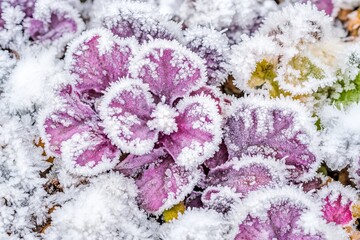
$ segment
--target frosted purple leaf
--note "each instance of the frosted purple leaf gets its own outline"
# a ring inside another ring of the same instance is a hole
[[[84,24],[80,17],[78,12],[71,6],[65,2],[59,2],[55,3],[47,0],[41,0],[36,2],[34,9],[34,11],[31,11],[31,15],[27,15],[23,22],[25,33],[31,40],[42,42],[58,40],[58,39],[67,40],[73,36],[79,33],[83,30]]]
[[[113,82],[128,75],[129,62],[133,55],[133,50],[135,46],[132,41],[120,40],[113,36],[111,32],[103,29],[97,29],[88,31],[71,43],[66,58],[67,68],[74,76],[76,82],[75,87],[84,100],[92,101],[97,98],[103,95],[103,91]]]
[[[157,159],[154,159],[154,163],[148,165],[139,176],[134,179],[139,189],[139,198],[138,196],[139,203],[143,209],[150,213],[157,215],[161,214],[164,210],[169,208],[183,200],[184,200],[185,196],[191,192],[198,181],[200,177],[200,171],[195,169],[189,171],[180,166],[176,165],[169,154],[165,153]],[[140,156],[141,159],[144,156]]]
[[[314,178],[310,180],[305,182],[302,182],[298,185],[300,185],[304,192],[312,192],[321,188],[323,184],[323,175],[319,174],[318,176],[312,177]]]
[[[334,7],[334,5],[333,0],[313,0],[312,2],[321,12],[321,10],[325,11],[326,14],[331,15],[333,11]],[[303,2],[305,2],[304,0]]]
[[[228,39],[225,34],[214,29],[203,27],[197,27],[189,29],[184,33],[185,37],[184,36],[185,45],[200,56],[206,61],[206,66],[208,74],[208,84],[213,85],[218,85],[223,83],[227,79],[228,71],[227,73],[229,53],[230,49],[229,48]]]
[[[58,103],[53,103],[58,105],[54,107],[50,107],[42,112],[40,119],[42,126],[43,138],[50,153],[61,156],[62,162],[68,171],[76,174],[87,175],[93,175],[109,169],[115,166],[120,156],[120,150],[112,144],[103,132],[102,127],[99,126],[99,119],[91,107],[83,103],[73,94],[71,94],[71,87],[67,86],[68,91],[61,91],[63,95],[66,92],[69,94],[65,99],[57,99]]]
[[[222,133],[221,128],[222,120],[218,112],[218,108],[216,102],[210,97],[203,95],[198,95],[182,99],[176,106],[179,114],[176,118],[177,130],[171,134],[162,136],[159,140],[171,155],[177,164],[189,168],[196,166],[202,163],[207,159],[213,156],[218,149],[222,139]]]
[[[256,156],[254,157],[243,157],[240,159],[234,159],[224,164],[210,170],[205,181],[208,186],[227,187],[232,189],[242,197],[246,196],[250,192],[266,187],[272,187],[281,185],[286,183],[287,172],[286,165],[283,163],[270,158],[264,158],[260,156]]]
[[[322,205],[323,218],[328,222],[333,222],[336,224],[344,226],[345,225],[351,225],[355,220],[352,215],[351,207],[358,199],[357,192],[352,188],[343,186],[340,182],[331,182],[326,186],[320,189],[317,194],[318,194],[321,200],[323,207]]]
[[[55,90],[56,97],[53,103],[49,103],[47,108],[42,115],[40,123],[43,134],[42,137],[46,143],[47,148],[52,152],[61,155],[63,162],[67,170],[73,173],[84,175],[93,175],[111,169],[117,164],[120,154],[120,149],[112,143],[105,134],[104,125],[101,121],[99,114],[100,97],[104,94],[104,90],[108,88],[112,82],[118,80],[119,77],[127,75],[129,58],[132,57],[132,50],[129,45],[133,46],[131,42],[126,40],[122,41],[114,37],[110,31],[96,29],[87,32],[75,40],[69,48],[66,60],[67,68],[72,74],[72,78],[66,81],[64,86]]]
[[[156,102],[161,101],[171,106],[177,98],[183,97],[190,92],[199,88],[205,84],[206,80],[206,70],[203,60],[198,56],[175,41],[170,41],[157,39],[141,47],[141,51],[135,56],[132,62],[131,69],[132,77],[142,79],[144,83],[149,84],[150,90],[159,99],[155,99]]]
[[[214,168],[223,164],[229,159],[229,154],[227,150],[226,144],[223,142],[222,142],[219,147],[219,149],[214,155],[214,156],[206,160],[204,163],[205,166],[210,169]]]
[[[91,108],[91,107],[81,102],[73,95],[66,98],[68,99],[60,99],[64,103],[60,103],[57,107],[44,111],[44,115],[41,117],[45,120],[43,121],[46,138],[44,139],[48,142],[47,146],[51,152],[57,154],[61,154],[61,144],[65,141],[71,138],[74,134],[84,132],[89,132],[93,127],[90,119],[96,119],[96,114]],[[67,87],[71,92],[71,87],[67,85],[66,89]]]
[[[88,131],[84,131],[80,133],[76,133],[69,139],[63,142],[61,146],[62,152],[62,162],[69,171],[75,174],[87,176],[88,175],[94,175],[103,172],[112,168],[116,165],[120,157],[121,153],[119,149],[111,143],[109,139],[99,130],[93,130]]]
[[[227,213],[231,210],[235,203],[239,202],[240,198],[241,198],[241,194],[235,192],[235,189],[231,188],[227,186],[211,186],[207,188],[206,188],[203,193],[201,197],[201,201],[204,205],[206,207],[210,209],[212,209],[220,213]]]
[[[27,19],[25,23],[26,27],[27,27],[26,31],[30,38],[37,41],[44,41],[48,40],[53,41],[60,38],[65,35],[70,33],[75,34],[78,30],[78,23],[75,19],[71,18],[67,12],[55,11],[51,13],[48,24],[46,20],[32,19]]]
[[[226,116],[229,109],[232,103],[233,99],[236,99],[232,96],[223,94],[218,87],[214,86],[210,86],[209,85],[201,87],[197,90],[190,92],[190,96],[202,95],[207,96],[211,98],[217,103],[218,111],[222,116]]]
[[[293,167],[290,170],[290,179],[297,180],[303,180],[312,176],[315,172],[319,165],[320,160],[316,148],[319,144],[318,135],[315,128],[314,121],[306,107],[293,100],[286,98],[270,100],[259,97],[252,96],[239,100],[235,105],[233,114],[227,120],[225,131],[225,142],[228,148],[230,158],[239,157],[242,155],[261,155],[274,158],[279,160],[284,159],[286,164]]]
[[[306,194],[299,189],[288,186],[282,188],[268,189],[252,192],[240,203],[236,206],[230,214],[230,219],[239,224],[238,230],[235,236],[236,240],[244,239],[248,240],[257,239],[277,239],[281,240],[292,239],[296,240],[305,239],[309,240],[332,239],[346,239],[346,233],[342,228],[332,225],[328,225],[321,217],[321,212],[320,207],[317,203],[311,196]]]
[[[134,155],[129,155],[115,167],[115,168],[123,174],[129,177],[135,177],[139,175],[148,165],[154,163],[161,157],[167,154],[166,153],[163,148],[157,148],[152,150],[153,151],[149,154],[141,155],[140,156]]]
[[[192,191],[186,198],[185,202],[185,206],[188,208],[203,208],[204,206],[202,200],[201,202],[201,198],[202,192],[198,191]]]
[[[112,9],[109,14],[102,19],[102,26],[112,31],[116,35],[122,38],[134,37],[138,42],[143,43],[153,39],[168,39],[166,40],[180,39],[181,28],[180,25],[171,20],[167,17],[157,13],[157,11],[151,5],[137,2],[121,2],[123,3],[111,7],[117,10]]]
[[[19,6],[22,11],[24,12],[26,17],[29,17],[33,15],[34,11],[35,4],[36,0],[3,0],[2,3],[8,3],[13,7]]]
[[[158,137],[158,132],[154,129],[149,128],[148,123],[152,118],[152,112],[155,110],[156,106],[147,85],[138,80],[132,79],[122,79],[112,85],[106,92],[102,100],[99,108],[101,117],[103,121],[106,133],[113,142],[115,144],[123,151],[138,155],[149,153],[153,149]]]

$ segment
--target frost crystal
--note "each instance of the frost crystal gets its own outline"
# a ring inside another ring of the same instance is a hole
[[[134,176],[139,190],[139,195],[138,200],[141,206],[148,212],[158,215],[166,209],[170,208],[184,199],[186,195],[190,193],[200,178],[200,171],[195,169],[189,170],[177,165],[169,154],[164,149],[155,149],[151,154],[140,156],[129,156],[116,167],[125,174]]]
[[[179,25],[165,16],[160,14],[149,4],[127,1],[123,1],[120,3],[112,4],[104,8],[105,14],[98,20],[102,26],[112,31],[116,35],[123,38],[134,37],[141,43],[143,43],[153,39],[165,39],[169,40],[181,38],[181,29]]]
[[[7,107],[1,98],[0,103],[1,114],[0,119],[0,188],[0,239],[35,239],[37,235],[33,230],[44,223],[46,218],[49,203],[45,192],[42,186],[46,183],[46,179],[40,177],[40,171],[45,171],[48,166],[41,155],[41,151],[35,147],[33,143],[36,132],[33,126],[33,120],[30,115],[14,116],[8,114]]]
[[[322,210],[324,219],[328,222],[333,222],[340,225],[350,225],[354,221],[352,216],[351,207],[354,202],[358,199],[357,192],[353,189],[349,187],[345,187],[337,182],[332,182],[327,186],[323,187],[318,193],[323,202],[323,206]]]
[[[192,0],[185,0],[181,8],[180,13],[181,17],[185,20],[185,24],[189,27],[194,27],[198,25],[205,26],[211,25],[217,30],[221,31],[224,30],[229,38],[232,44],[241,41],[240,36],[243,34],[250,34],[255,32],[258,28],[262,20],[269,12],[277,9],[276,4],[270,0],[261,1],[255,0],[232,0],[220,1]]]
[[[353,176],[356,180],[360,179],[357,174],[357,170],[359,166],[360,152],[360,130],[358,122],[360,119],[360,104],[352,104],[346,109],[340,110],[332,106],[325,107],[319,112],[319,116],[324,129],[322,133],[322,145],[321,149],[327,164],[331,169],[340,170],[349,165],[353,171]]]
[[[255,157],[244,157],[240,159],[233,159],[230,161],[213,169],[211,169],[207,176],[206,183],[211,186],[226,186],[232,188],[238,193],[240,197],[244,197],[250,192],[257,190],[264,187],[271,187],[280,185],[286,183],[286,165],[282,162],[276,161],[270,158],[268,159],[259,156]],[[203,195],[207,195],[207,190],[205,190]]]
[[[246,239],[299,239],[310,239],[314,240],[327,239],[347,239],[345,232],[340,228],[327,224],[321,217],[321,213],[320,206],[314,200],[314,199],[300,190],[292,187],[285,187],[276,189],[257,191],[249,194],[246,199],[239,204],[230,215],[230,219],[239,224],[237,233],[235,235],[235,240]]]
[[[20,44],[20,41],[25,41],[29,39],[39,43],[48,43],[56,45],[55,43],[60,44],[60,45],[69,40],[74,36],[82,31],[84,27],[84,23],[80,18],[79,13],[70,5],[65,1],[62,0],[55,3],[49,0],[5,0],[1,2],[1,8],[2,12],[0,16],[0,42],[2,46],[13,45],[10,41],[19,42],[14,45]],[[22,31],[25,33],[23,37]]]
[[[278,160],[285,160],[286,165],[292,166],[290,179],[298,180],[302,180],[312,176],[319,165],[320,160],[317,149],[319,142],[313,120],[307,109],[299,103],[286,98],[274,100],[267,100],[261,97],[250,96],[246,98],[240,99],[235,103],[233,113],[227,120],[225,131],[225,142],[228,148],[230,158],[237,157],[244,155],[261,155],[274,158]]]
[[[186,30],[184,39],[186,46],[206,60],[206,65],[209,79],[208,84],[215,85],[223,83],[227,77],[228,60],[229,54],[228,40],[226,36],[221,32],[219,32],[214,29],[202,27],[197,27]]]
[[[189,239],[198,240],[224,240],[229,239],[229,233],[232,228],[231,224],[225,220],[223,216],[213,210],[194,209],[192,210],[188,210],[176,220],[170,223],[164,225],[160,228],[162,239],[167,240],[185,240]]]
[[[42,42],[45,41],[53,41],[57,39],[62,38],[68,40],[77,33],[80,33],[84,28],[82,20],[80,20],[78,12],[69,5],[64,2],[60,1],[55,4],[55,3],[49,0],[38,0],[35,5],[35,9],[32,18],[25,19],[24,25],[26,34],[33,40]]]
[[[135,199],[137,192],[136,187],[132,180],[126,178],[119,174],[112,173],[102,175],[94,179],[92,179],[90,185],[76,195],[76,199],[66,202],[63,206],[56,208],[51,215],[52,219],[51,226],[45,232],[44,238],[49,239],[59,239],[59,237],[66,239],[148,239],[154,239],[153,235],[157,226],[155,223],[148,219],[144,212],[138,209]]]

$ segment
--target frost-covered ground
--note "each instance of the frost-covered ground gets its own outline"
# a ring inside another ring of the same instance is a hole
[[[360,0],[220,0],[151,0],[147,1],[107,0],[0,0],[0,239],[99,240],[241,240],[360,239],[359,223],[360,205],[358,190],[360,186]]]

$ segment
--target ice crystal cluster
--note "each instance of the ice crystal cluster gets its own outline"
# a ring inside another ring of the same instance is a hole
[[[321,240],[359,239],[360,202],[358,192],[360,185],[360,43],[360,0],[226,0],[222,1],[188,0],[0,0],[0,239],[145,240],[298,240],[302,239]]]

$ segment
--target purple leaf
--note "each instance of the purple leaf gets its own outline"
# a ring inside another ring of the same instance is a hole
[[[180,115],[176,119],[178,130],[170,135],[165,135],[159,140],[169,152],[174,159],[176,163],[187,168],[196,166],[202,163],[209,158],[212,157],[219,148],[218,147],[221,142],[222,135],[221,126],[221,118],[218,112],[216,102],[207,96],[201,95],[184,98],[176,106]]]
[[[172,105],[176,99],[184,96],[190,92],[199,88],[205,84],[206,80],[206,72],[203,60],[191,51],[183,47],[175,41],[169,41],[157,39],[141,47],[141,50],[132,61],[132,70],[131,72],[133,77],[142,79],[144,83],[150,84],[149,85],[151,92],[159,98],[157,101],[161,101],[169,105]]]
[[[142,208],[151,213],[158,215],[163,211],[184,200],[185,196],[191,192],[198,181],[200,177],[200,172],[196,170],[189,171],[175,164],[170,156],[166,154],[166,155],[160,157],[155,163],[150,165],[136,180],[136,184],[139,189],[139,201]]]
[[[149,5],[143,3],[129,2],[123,2],[117,6],[111,6],[117,10],[111,10],[117,13],[110,16],[107,16],[102,19],[102,26],[112,31],[116,35],[122,38],[135,37],[141,44],[153,39],[164,39],[171,40],[180,38],[181,30],[180,25],[170,20],[165,16],[159,14]]]
[[[196,27],[190,29],[185,32],[185,42],[186,46],[203,58],[206,62],[206,66],[208,74],[208,84],[213,85],[218,85],[223,83],[227,79],[228,73],[227,68],[230,48],[229,50],[228,40],[225,34],[222,33],[210,28],[200,27]]]
[[[357,192],[352,188],[343,186],[340,182],[331,182],[326,186],[322,188],[317,192],[321,200],[323,205],[322,210],[324,219],[328,222],[333,222],[336,224],[344,226],[345,225],[350,225],[352,221],[355,221],[352,216],[351,207],[356,200],[358,200]]]
[[[103,92],[111,83],[116,81],[120,78],[124,77],[128,75],[129,62],[132,57],[133,48],[135,47],[130,41],[124,40],[119,40],[114,37],[111,32],[101,29],[88,31],[74,41],[69,47],[66,58],[67,67],[74,76],[76,81],[75,88],[85,100],[92,100],[101,96]]]
[[[346,234],[343,229],[334,225],[328,225],[321,217],[321,208],[310,195],[306,194],[299,189],[288,186],[282,188],[266,189],[250,193],[242,202],[237,204],[229,215],[232,220],[239,223],[238,231],[235,235],[236,240],[244,239],[248,240],[267,239],[274,239],[285,240],[289,239],[300,240],[305,239],[310,240],[333,239],[346,239]]]
[[[306,108],[301,104],[290,99],[267,100],[261,97],[257,97],[253,96],[239,100],[237,104],[234,104],[234,111],[231,117],[227,119],[225,134],[225,142],[227,145],[230,157],[239,157],[242,155],[258,155],[269,156],[278,160],[285,159],[286,164],[292,166],[290,178],[298,180],[310,177],[314,174],[319,164],[319,157],[316,149],[319,143],[318,136],[314,124],[315,122]]]
[[[105,130],[109,138],[123,151],[138,155],[149,153],[153,148],[156,141],[158,133],[149,127],[147,122],[151,120],[151,114],[155,108],[152,97],[149,91],[149,87],[139,80],[127,79],[123,79],[113,84],[109,89],[108,89],[103,98],[99,107]]]
[[[242,197],[246,196],[250,192],[255,191],[261,188],[278,186],[287,182],[285,179],[287,175],[286,165],[283,163],[270,158],[264,158],[260,156],[255,157],[244,157],[240,159],[234,159],[224,164],[210,170],[207,176],[206,182],[208,186],[218,186],[228,187],[232,189]]]
[[[35,9],[33,15],[27,17],[24,22],[25,32],[32,40],[41,42],[48,41],[53,41],[62,38],[68,38],[78,33],[83,30],[84,24],[80,17],[78,12],[68,4],[64,2],[53,3],[48,1],[38,1],[35,6]]]

